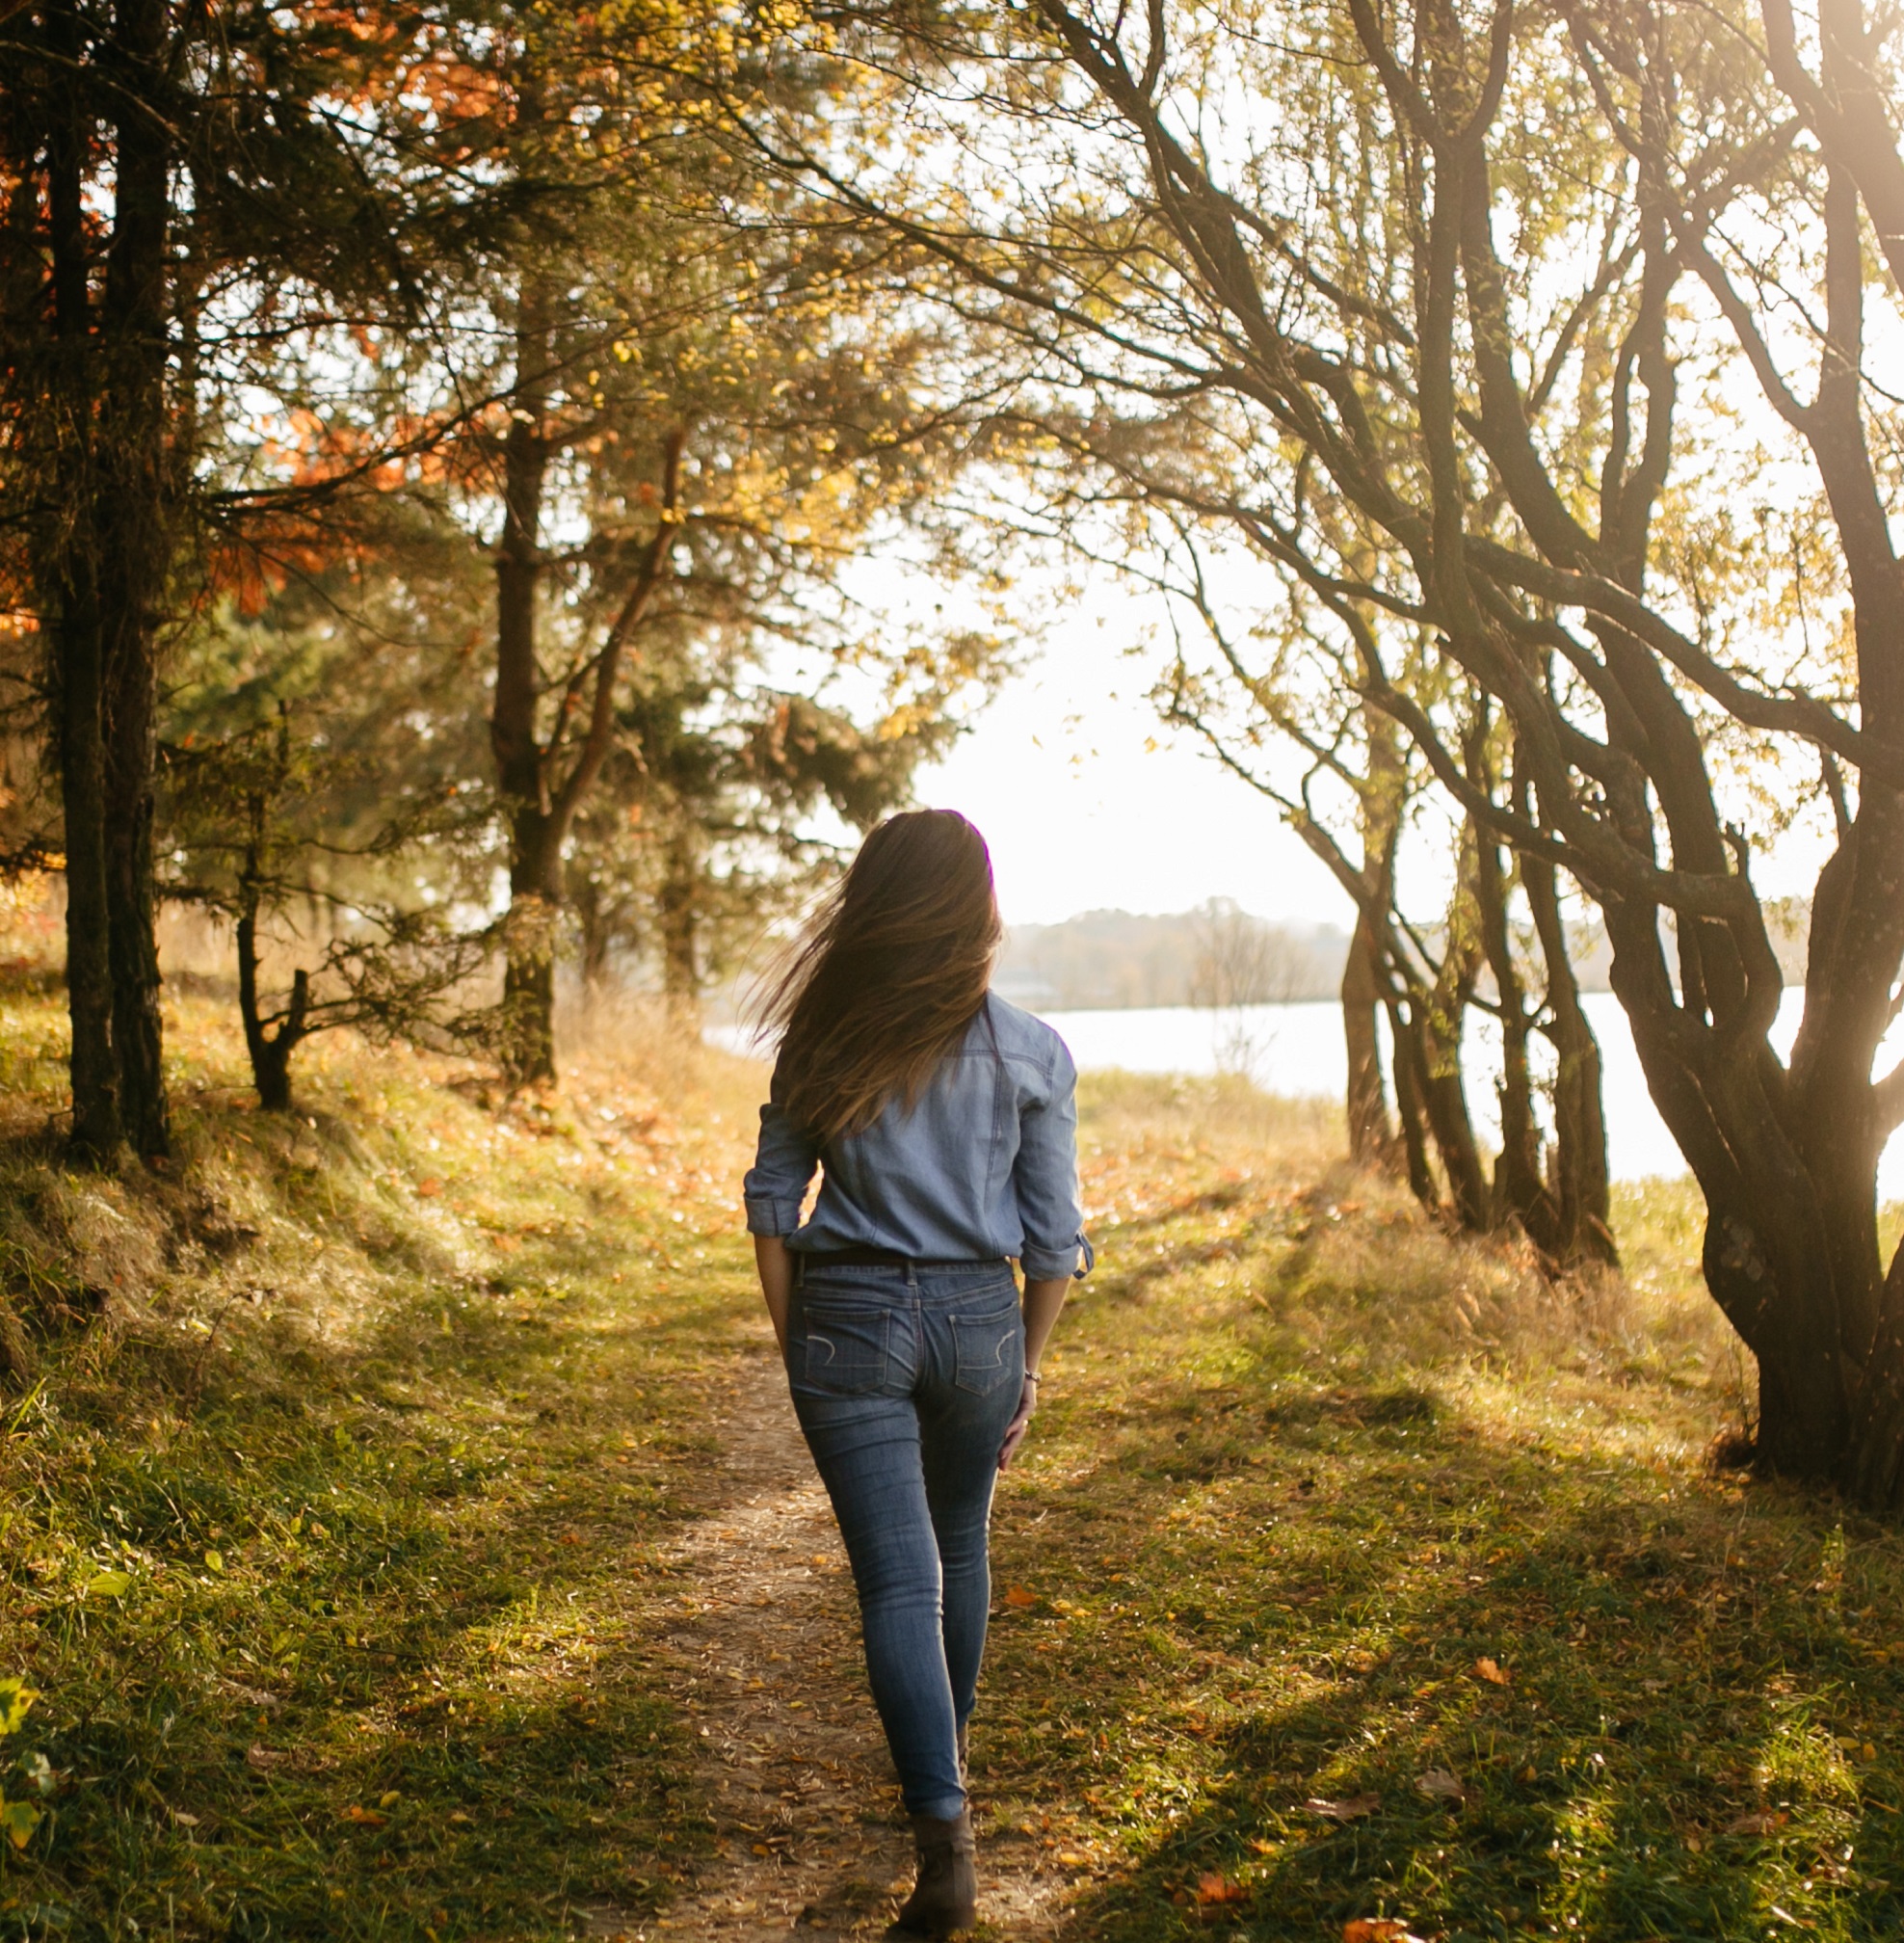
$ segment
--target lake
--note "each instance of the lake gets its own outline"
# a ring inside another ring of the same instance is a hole
[[[1203,1074],[1244,1068],[1264,1090],[1283,1096],[1342,1098],[1346,1085],[1346,1053],[1339,1008],[1333,1000],[1240,1008],[1218,1015],[1189,1007],[1043,1013],[1065,1038],[1079,1067]],[[1610,1170],[1618,1180],[1686,1173],[1687,1169],[1650,1097],[1624,1013],[1611,993],[1589,993],[1582,1001],[1601,1047]],[[1493,1070],[1487,1046],[1494,1023],[1480,1016],[1471,1027],[1475,1056],[1468,1087],[1469,1107],[1482,1137],[1498,1136],[1494,1088],[1478,1077]],[[1904,1198],[1904,1137],[1893,1137],[1880,1167],[1880,1191],[1887,1200]],[[1773,1037],[1782,1054],[1788,1051],[1802,1013],[1803,990],[1786,990]],[[1886,1042],[1888,1055],[1904,1052],[1904,1020]]]

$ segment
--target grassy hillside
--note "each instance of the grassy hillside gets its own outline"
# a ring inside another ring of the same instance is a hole
[[[46,1130],[60,1099],[58,999],[13,991],[0,1025],[0,1263],[11,1323],[0,1397],[0,1670],[39,1695],[0,1753],[19,1847],[0,1843],[0,1936],[550,1938],[644,1924],[718,1867],[689,1694],[660,1650],[666,1618],[688,1595],[670,1547],[717,1499],[713,1465],[727,1400],[767,1367],[734,1202],[758,1074],[635,1032],[605,1034],[549,1110],[487,1102],[480,1074],[339,1041],[315,1048],[295,1119],[252,1113],[227,1018],[190,1002],[174,1018],[180,1157],[164,1175],[71,1173]],[[1066,1877],[1064,1939],[1335,1938],[1364,1918],[1444,1938],[1889,1938],[1904,1928],[1904,1556],[1894,1532],[1707,1462],[1746,1402],[1739,1365],[1694,1272],[1697,1205],[1677,1185],[1626,1196],[1626,1279],[1555,1291],[1510,1252],[1451,1243],[1396,1190],[1339,1163],[1334,1118],[1227,1083],[1093,1078],[1085,1086],[1085,1175],[1102,1265],[1062,1322],[1032,1446],[999,1496],[996,1630],[973,1752],[987,1838]]]
[[[13,1374],[0,1397],[0,1670],[37,1689],[0,1789],[45,1818],[0,1864],[0,1935],[564,1936],[592,1897],[635,1909],[664,1903],[698,1823],[681,1764],[683,1722],[642,1669],[654,1609],[674,1592],[656,1554],[694,1506],[711,1386],[730,1379],[725,1339],[748,1301],[732,1207],[732,1136],[752,1105],[748,1069],[648,1053],[648,1082],[586,1062],[556,1112],[486,1110],[473,1078],[399,1053],[320,1043],[292,1120],[252,1113],[224,1014],[188,1003],[175,1019],[179,1158],[163,1176],[68,1173],[42,1131],[59,1093],[57,1004],[15,998],[6,1006],[0,1071],[8,1119],[0,1226]]]

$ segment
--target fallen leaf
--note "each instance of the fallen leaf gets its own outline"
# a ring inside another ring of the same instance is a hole
[[[400,1791],[390,1790],[381,1796],[378,1804],[381,1809],[389,1809],[398,1803],[401,1799]]]
[[[473,1818],[465,1811],[459,1809],[451,1811],[447,1819],[450,1823],[456,1825],[470,1825],[473,1822]]]
[[[415,1191],[421,1197],[433,1197],[440,1194],[442,1187],[441,1181],[432,1176],[418,1183]]]
[[[0,1829],[16,1850],[24,1850],[42,1818],[41,1811],[31,1803],[16,1799],[0,1803]]]
[[[207,1550],[203,1556],[204,1562],[208,1569],[215,1573],[222,1573],[224,1569],[224,1561],[221,1553],[215,1550]]]
[[[1531,1762],[1521,1770],[1518,1777],[1523,1784],[1530,1784],[1538,1780],[1538,1770]]]
[[[115,1570],[106,1570],[98,1573],[84,1586],[82,1596],[119,1597],[127,1591],[131,1583],[129,1575],[123,1572]]]
[[[1310,1798],[1304,1803],[1308,1812],[1323,1818],[1345,1823],[1367,1817],[1378,1811],[1382,1798],[1378,1793],[1366,1793],[1356,1797],[1341,1799]]]
[[[341,1819],[358,1824],[372,1826],[382,1826],[388,1823],[389,1818],[386,1814],[356,1804],[350,1804],[341,1811]]]
[[[1024,1586],[1018,1585],[1010,1587],[1005,1594],[1006,1603],[1011,1607],[1022,1610],[1035,1606],[1037,1602],[1037,1595]]]
[[[1198,1903],[1204,1905],[1241,1903],[1248,1900],[1250,1892],[1247,1886],[1217,1873],[1205,1873],[1199,1877],[1196,1894]]]
[[[0,1738],[17,1730],[27,1713],[40,1696],[38,1690],[28,1688],[23,1680],[16,1676],[0,1679]]]
[[[1492,1658],[1483,1656],[1475,1662],[1475,1672],[1483,1681],[1505,1688],[1512,1684],[1512,1676]]]
[[[1422,1943],[1420,1939],[1408,1930],[1405,1922],[1398,1919],[1352,1919],[1344,1924],[1341,1943]]]
[[[1789,1822],[1790,1817],[1787,1811],[1766,1809],[1742,1813],[1726,1825],[1726,1833],[1766,1836]]]
[[[172,1808],[168,1811],[172,1819],[176,1824],[190,1828],[198,1826],[200,1818],[188,1812]]]
[[[1417,1791],[1427,1797],[1458,1805],[1464,1802],[1466,1797],[1464,1784],[1454,1772],[1442,1768],[1432,1768],[1417,1777],[1415,1785]]]
[[[253,1744],[247,1749],[246,1758],[247,1765],[260,1771],[268,1771],[282,1765],[291,1758],[284,1750],[272,1749],[259,1744]]]

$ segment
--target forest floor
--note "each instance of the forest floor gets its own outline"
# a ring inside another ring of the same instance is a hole
[[[734,1208],[758,1073],[629,1025],[576,1050],[559,1097],[505,1104],[473,1072],[341,1040],[312,1047],[295,1117],[251,1112],[236,1034],[208,998],[173,1008],[179,1156],[164,1173],[75,1174],[58,1157],[60,1004],[24,986],[0,1004],[0,1937],[507,1939],[879,1935],[907,1876],[906,1836],[859,1666],[848,1579],[784,1398]],[[998,1496],[993,1634],[972,1748],[988,1938],[1079,1943],[1313,1938],[1880,1939],[1904,1930],[1904,1541],[1829,1501],[1713,1467],[1708,1447],[1748,1406],[1740,1366],[1697,1279],[1697,1200],[1674,1184],[1622,1196],[1626,1277],[1553,1291],[1512,1252],[1452,1242],[1392,1187],[1339,1161],[1334,1117],[1229,1084],[1095,1078],[1084,1088],[1084,1175],[1100,1264],[1062,1320],[1032,1441]]]

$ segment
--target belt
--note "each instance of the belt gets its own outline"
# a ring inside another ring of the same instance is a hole
[[[910,1257],[899,1251],[877,1247],[866,1246],[831,1250],[793,1250],[800,1264],[807,1268],[836,1266],[885,1266],[932,1270],[968,1268],[979,1266],[1002,1265],[1007,1258],[965,1258],[954,1260],[934,1260]]]

